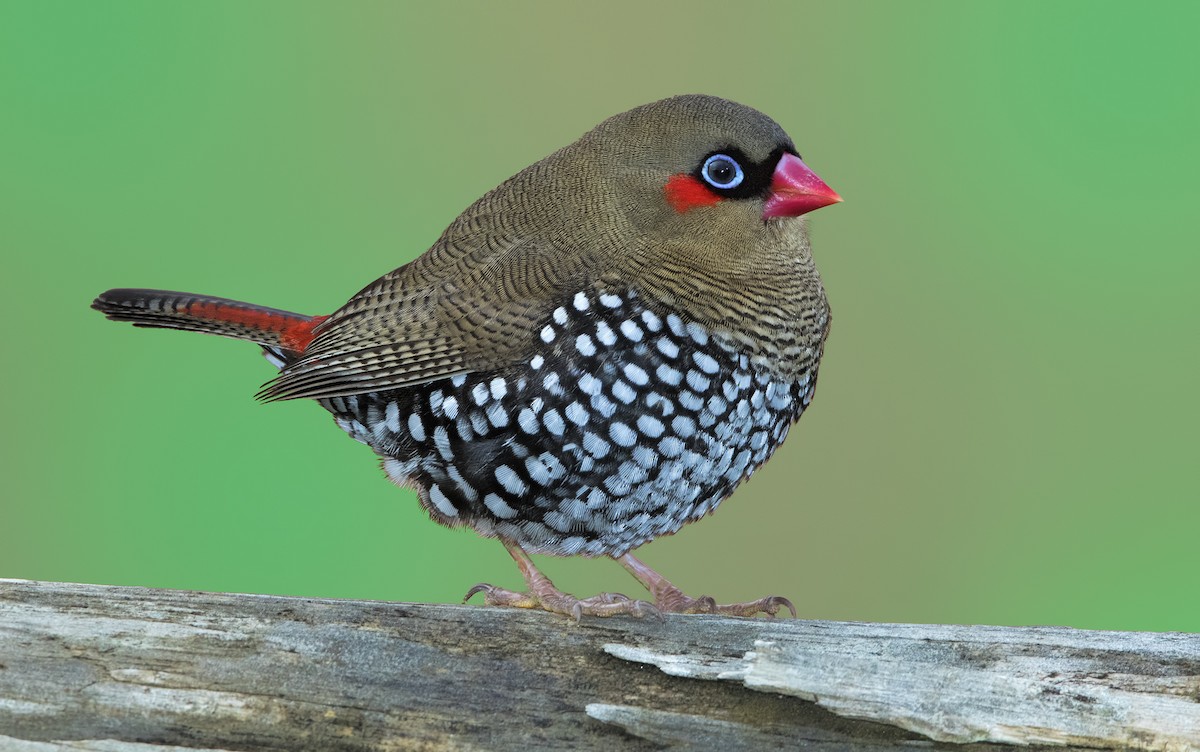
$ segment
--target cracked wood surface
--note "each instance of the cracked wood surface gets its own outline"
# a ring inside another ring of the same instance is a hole
[[[720,749],[724,752],[800,747],[822,750],[1001,749],[995,742],[1059,749],[1200,750],[1200,635],[1084,631],[1064,628],[1003,628],[758,620],[674,615],[659,620],[591,619],[579,625],[554,615],[506,609],[219,594],[103,586],[0,580],[0,751],[165,752],[169,750],[363,750]]]

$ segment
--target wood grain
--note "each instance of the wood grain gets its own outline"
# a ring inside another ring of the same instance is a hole
[[[0,580],[0,750],[150,752],[179,748],[217,750],[600,750],[809,748],[819,750],[999,749],[998,742],[1064,749],[1200,750],[1200,635],[1102,632],[1055,628],[960,627],[668,616],[663,620],[586,620],[581,625],[546,613],[490,608],[218,594],[89,585]]]

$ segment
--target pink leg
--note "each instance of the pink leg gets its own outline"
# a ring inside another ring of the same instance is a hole
[[[480,591],[485,594],[485,605],[524,608],[536,608],[573,617],[578,622],[584,615],[602,617],[627,614],[639,617],[659,612],[647,601],[631,600],[624,595],[613,593],[603,593],[584,599],[579,599],[558,590],[549,578],[537,569],[526,552],[514,542],[501,539],[503,544],[516,563],[526,583],[528,590],[524,592],[516,592],[481,583],[471,588],[464,598],[464,602]]]
[[[655,600],[655,605],[660,611],[676,613],[712,613],[748,617],[762,612],[773,617],[785,606],[795,619],[797,615],[795,607],[788,599],[780,596],[767,596],[756,601],[732,604],[718,605],[711,596],[692,598],[686,595],[661,575],[631,554],[627,553],[618,558],[619,563],[650,591]]]

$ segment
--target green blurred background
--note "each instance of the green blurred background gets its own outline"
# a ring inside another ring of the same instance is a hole
[[[618,111],[671,94],[707,91],[766,111],[791,132],[809,164],[847,200],[812,217],[815,245],[835,316],[816,403],[775,459],[714,516],[643,549],[644,558],[689,591],[731,600],[786,593],[812,618],[1200,631],[1197,462],[1198,260],[1195,220],[1200,205],[1197,4],[1066,3],[788,3],[420,4],[345,2],[11,2],[0,4],[0,234],[5,325],[0,577],[452,603],[478,580],[517,587],[520,578],[499,543],[430,523],[409,491],[390,486],[367,448],[348,440],[315,403],[256,404],[252,394],[273,372],[252,345],[114,325],[87,308],[93,295],[113,285],[202,291],[312,313],[330,312],[368,281],[422,252],[457,213],[482,192]],[[636,590],[612,561],[540,559],[564,590]]]

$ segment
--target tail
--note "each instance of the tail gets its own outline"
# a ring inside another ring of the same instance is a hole
[[[168,328],[213,334],[256,343],[266,349],[268,358],[280,366],[304,350],[314,337],[314,329],[328,317],[305,315],[216,297],[169,291],[138,289],[113,289],[103,293],[94,300],[91,307],[105,314],[109,319],[128,322],[140,327]]]

